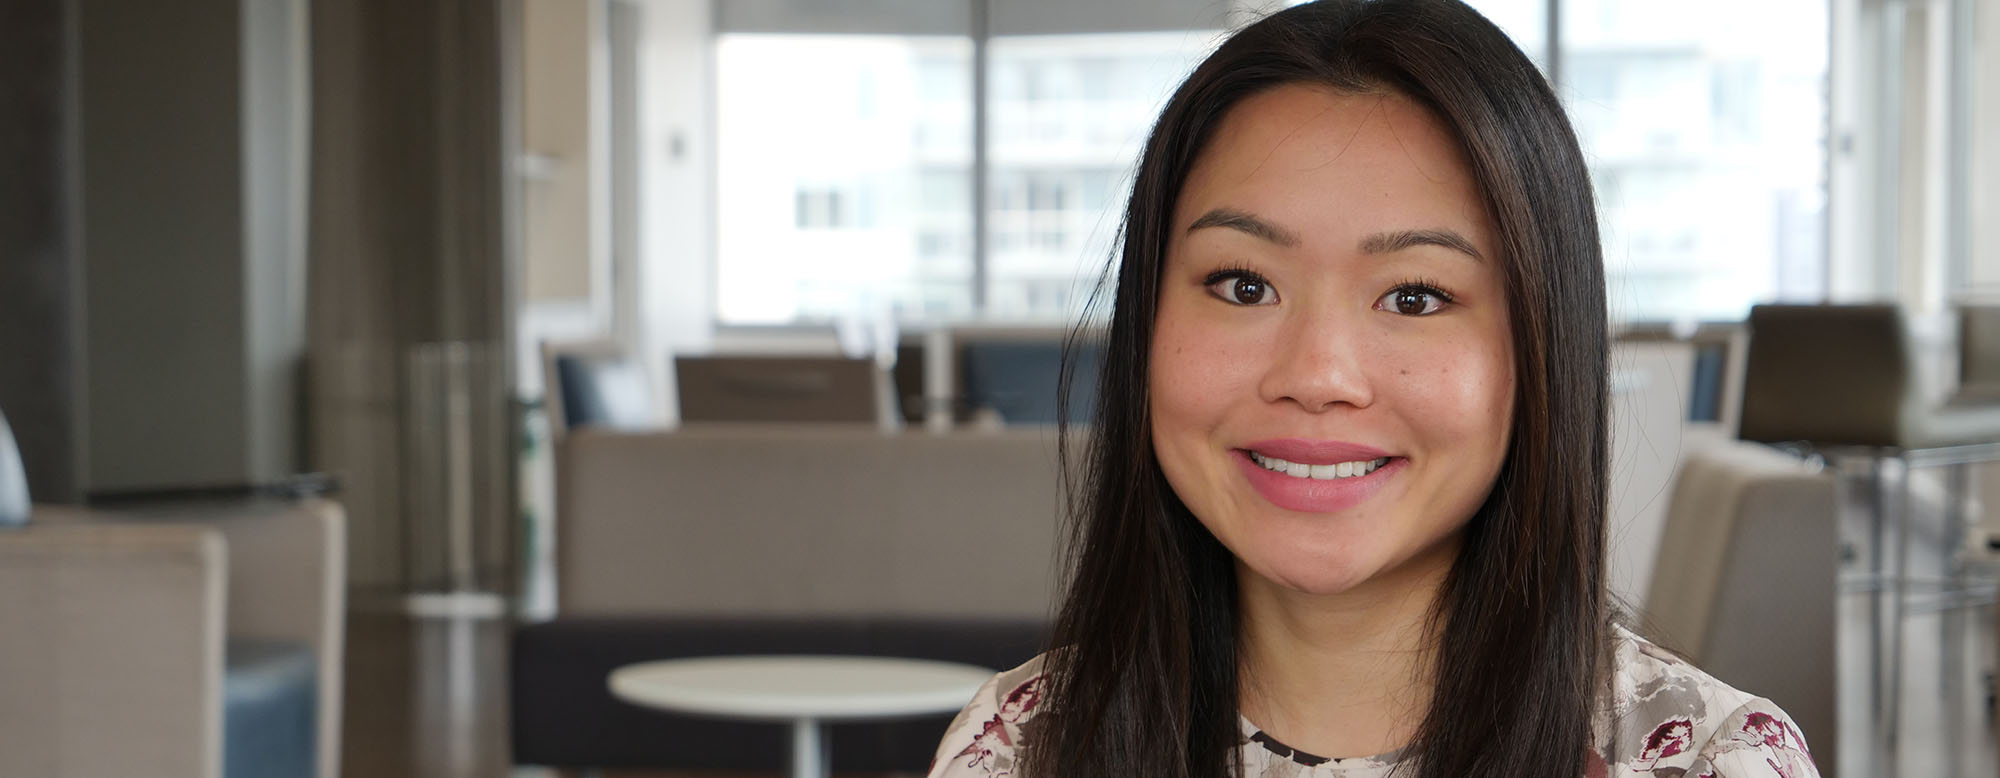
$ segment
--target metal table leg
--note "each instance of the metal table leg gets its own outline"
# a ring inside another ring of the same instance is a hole
[[[792,723],[792,745],[790,771],[791,778],[828,778],[830,769],[824,725],[812,718],[799,718]]]

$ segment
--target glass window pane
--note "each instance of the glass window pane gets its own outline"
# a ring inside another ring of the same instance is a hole
[[[997,37],[989,45],[989,136],[988,315],[1000,318],[1068,319],[1075,315],[1109,259],[1138,152],[1167,96],[1219,39],[1214,31]]]
[[[1827,5],[1819,0],[1781,0],[1745,5],[1720,2],[1660,3],[1643,0],[1571,0],[1562,4],[1565,95],[1598,188],[1612,315],[1619,320],[1739,319],[1756,301],[1820,298],[1825,284],[1825,83],[1827,75]]]
[[[1546,56],[1547,9],[1549,0],[1468,0],[1468,4],[1504,31],[1515,44],[1546,74],[1547,69]],[[1308,0],[1287,0],[1287,5],[1301,5]]]
[[[903,318],[941,318],[971,314],[971,43],[958,37],[730,34],[717,40],[717,212],[718,319],[724,324],[761,324],[874,316],[885,310]]]
[[[1547,0],[1470,0],[1469,4],[1503,30],[1515,44],[1546,74],[1547,70]]]

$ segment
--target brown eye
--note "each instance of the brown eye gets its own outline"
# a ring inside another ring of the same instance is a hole
[[[1448,296],[1436,289],[1414,284],[1406,284],[1391,290],[1377,301],[1375,308],[1408,316],[1422,316],[1435,313],[1443,308],[1451,300]]]
[[[1278,300],[1274,289],[1261,277],[1240,271],[1211,275],[1206,285],[1210,292],[1222,300],[1243,306],[1274,305]]]

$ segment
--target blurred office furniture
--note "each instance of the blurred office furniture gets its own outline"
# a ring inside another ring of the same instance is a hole
[[[420,612],[450,611],[496,613],[501,607],[500,593],[508,590],[518,527],[511,473],[517,448],[507,369],[508,350],[500,344],[468,341],[439,341],[411,345],[405,351],[399,455],[403,553],[403,593],[406,605]]]
[[[517,555],[518,519],[512,470],[520,444],[516,434],[520,411],[512,391],[513,349],[499,342],[431,341],[414,343],[341,343],[315,352],[308,366],[313,377],[311,463],[314,468],[340,474],[341,503],[350,512],[351,584],[362,597],[415,604],[432,594],[469,590],[503,591]]]
[[[2000,402],[2000,305],[1969,305],[1959,308],[1959,394],[1963,401],[1969,401],[1973,398]]]
[[[905,419],[937,432],[971,424],[983,427],[1057,425],[1061,373],[1068,358],[1073,372],[1067,396],[1071,424],[1087,424],[1092,421],[1104,345],[1101,331],[1090,329],[1079,332],[1059,326],[989,325],[959,324],[906,334],[899,348],[894,380]]]
[[[887,419],[888,398],[893,396],[889,377],[873,358],[793,356],[677,356],[674,363],[682,423],[725,422],[901,424],[900,411]]]
[[[519,629],[514,638],[510,715],[515,757],[520,763],[575,767],[783,769],[784,727],[683,719],[618,703],[605,688],[605,675],[623,663],[708,653],[836,653],[911,656],[1011,668],[1039,652],[1053,606],[1061,504],[1054,430],[1041,428],[938,434],[915,431],[888,433],[863,425],[696,425],[661,434],[581,430],[559,441],[558,618]],[[836,728],[835,770],[924,770],[948,716],[932,720]]]
[[[0,775],[66,778],[124,775],[193,778],[338,778],[339,768],[345,585],[344,514],[337,503],[310,499],[220,507],[199,505],[115,512],[62,506],[37,506],[29,524],[0,532],[0,686]]]
[[[1608,533],[1607,584],[1613,594],[1637,611],[1644,611],[1658,547],[1665,527],[1674,475],[1683,460],[1697,451],[1732,439],[1743,356],[1741,327],[1723,324],[1706,324],[1691,329],[1649,325],[1624,328],[1614,335],[1610,353],[1610,478],[1607,511]]]
[[[1959,350],[1931,335],[1937,328],[1888,305],[1759,305],[1752,309],[1740,436],[1746,440],[1802,446],[1825,458],[1834,472],[1865,471],[1864,483],[1853,492],[1869,504],[1868,576],[1860,584],[1871,592],[1871,649],[1877,682],[1871,690],[1872,766],[1850,765],[1850,769],[1873,775],[1897,776],[1902,712],[1905,619],[1914,596],[1926,599],[1926,609],[1944,613],[1943,630],[1949,635],[1966,605],[1975,604],[1960,553],[1968,524],[1965,496],[1971,465],[2000,459],[2000,397],[1958,392],[1947,378],[1959,372]],[[1921,581],[1910,575],[1911,526],[1917,511],[1911,487],[1913,469],[1943,468],[1945,487],[1936,502],[1943,521],[1938,532],[1945,576]],[[1940,663],[1946,673],[1956,672],[1964,658],[1955,642],[1947,639]],[[1947,697],[1964,692],[1953,683],[1944,687]]]
[[[1815,447],[1843,446],[1909,451],[2000,441],[2000,403],[1957,404],[1945,401],[1952,387],[1939,385],[1934,376],[1948,373],[1925,361],[1937,357],[1915,341],[1907,315],[1891,305],[1758,305],[1751,310],[1748,371],[1745,382],[1741,438],[1765,442],[1811,442]]]
[[[0,411],[0,529],[19,527],[27,522],[30,511],[30,496],[22,458],[4,413]]]
[[[583,427],[607,427],[623,429],[661,428],[665,422],[655,382],[642,361],[613,342],[597,341],[586,343],[544,343],[542,347],[546,403],[552,430],[557,436]]]
[[[887,721],[957,714],[994,677],[996,670],[989,666],[939,660],[867,655],[764,655],[708,656],[646,661],[620,667],[611,673],[607,681],[615,697],[634,705],[684,715],[785,724],[790,729],[789,774],[792,778],[830,778],[828,751],[833,745],[826,731],[834,722]]]
[[[975,416],[985,412],[994,413],[1004,424],[1053,425],[1062,420],[1057,403],[1063,389],[1060,380],[1066,348],[1062,339],[1009,340],[988,338],[966,338],[961,344],[958,358],[962,368],[961,385],[965,402]],[[1069,424],[1088,424],[1094,420],[1097,378],[1103,355],[1102,343],[1093,341],[1075,345],[1074,374],[1067,393]]]
[[[1839,557],[1835,479],[1794,456],[1754,443],[1728,442],[1697,449],[1680,461],[1646,601],[1647,625],[1657,630],[1662,641],[1720,680],[1773,700],[1792,716],[1815,748],[1813,757],[1825,775],[1835,776],[1837,722],[1836,595]],[[1773,635],[1785,636],[1781,644],[1773,644]]]
[[[708,616],[663,617],[569,617],[519,628],[512,638],[509,678],[512,753],[517,764],[765,772],[784,770],[791,733],[783,724],[731,722],[650,711],[616,700],[605,687],[612,670],[633,663],[688,657],[759,654],[894,656],[958,662],[999,669],[1014,668],[1046,649],[1046,629],[1040,622],[948,617],[850,616]],[[836,724],[831,727],[833,769],[846,772],[919,774],[928,767],[950,714],[902,721]]]

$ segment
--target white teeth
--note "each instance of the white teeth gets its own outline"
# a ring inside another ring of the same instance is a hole
[[[1250,457],[1261,467],[1293,477],[1326,480],[1364,476],[1383,466],[1388,462],[1388,458],[1317,465],[1296,463],[1251,452]]]

